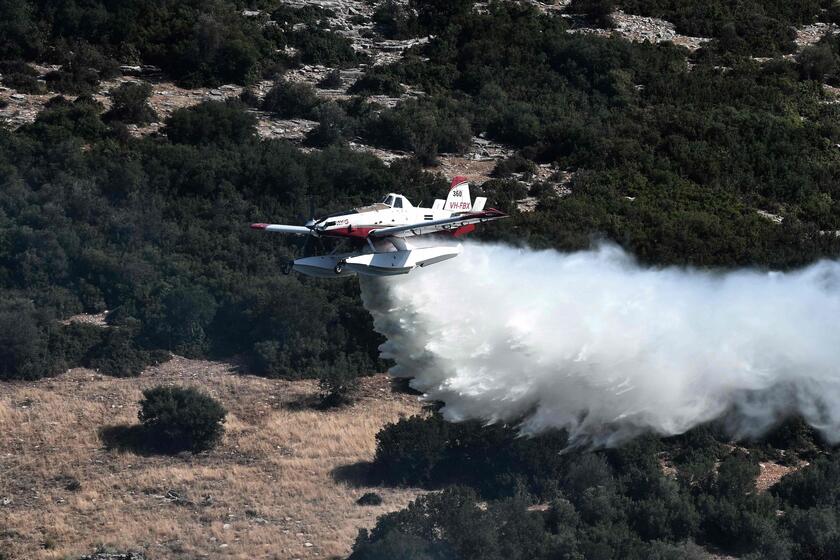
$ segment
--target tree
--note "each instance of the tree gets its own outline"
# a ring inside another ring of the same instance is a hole
[[[104,116],[105,119],[126,123],[143,125],[157,120],[157,114],[148,103],[152,90],[150,83],[124,83],[111,92],[112,107]]]
[[[828,76],[832,76],[837,74],[838,66],[840,59],[830,43],[823,42],[802,49],[797,58],[800,75],[803,79],[821,81]]]
[[[158,386],[143,391],[138,417],[143,426],[147,440],[153,446],[169,452],[175,452],[187,450],[195,452],[212,449],[223,436],[226,411],[218,401],[192,388],[186,388]]]
[[[61,366],[56,357],[51,356],[49,345],[49,332],[48,319],[37,312],[31,302],[17,299],[12,299],[0,304],[0,379],[35,379],[56,373]]]

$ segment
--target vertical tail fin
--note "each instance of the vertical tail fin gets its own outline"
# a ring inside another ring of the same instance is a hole
[[[466,177],[459,176],[452,179],[450,190],[445,203],[445,210],[452,212],[463,212],[470,211],[472,207],[468,183]]]

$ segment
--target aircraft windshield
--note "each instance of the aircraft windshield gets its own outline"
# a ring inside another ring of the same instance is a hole
[[[361,213],[374,211],[385,210],[390,208],[390,206],[384,203],[375,203],[375,204],[367,206],[355,208],[354,211],[357,213]]]
[[[392,195],[388,195],[383,199],[382,203],[383,203],[389,206],[392,206],[394,202],[394,198]]]

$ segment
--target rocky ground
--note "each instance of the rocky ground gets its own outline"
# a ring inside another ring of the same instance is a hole
[[[667,41],[687,48],[693,51],[699,48],[711,39],[681,35],[677,33],[674,24],[662,19],[626,14],[622,10],[618,10],[611,15],[615,25],[614,29],[591,28],[582,23],[573,15],[564,15],[572,20],[574,24],[570,32],[575,33],[593,34],[607,37],[617,36],[630,41],[658,43]]]

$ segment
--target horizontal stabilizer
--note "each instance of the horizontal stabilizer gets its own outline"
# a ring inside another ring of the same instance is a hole
[[[472,212],[480,212],[484,209],[487,199],[486,197],[476,197],[475,201],[473,205]]]
[[[256,223],[249,226],[253,229],[264,230],[264,231],[288,234],[297,235],[309,235],[313,233],[311,229],[307,227],[277,224]]]

